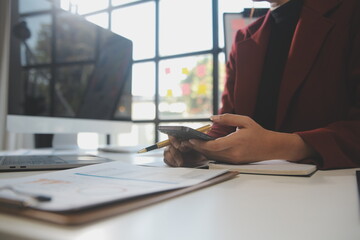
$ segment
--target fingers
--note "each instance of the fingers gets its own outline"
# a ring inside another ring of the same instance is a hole
[[[248,145],[243,141],[246,139],[239,138],[236,133],[232,133],[224,137],[218,138],[212,141],[204,141],[193,139],[189,140],[189,144],[191,144],[191,148],[195,150],[205,156],[209,159],[223,161],[231,163],[237,159],[233,157],[234,149],[238,149],[235,151],[237,152],[245,146]]]
[[[186,143],[186,141],[180,141],[174,137],[170,136],[169,135],[170,146],[167,147],[164,151],[164,162],[168,165],[174,167],[178,167],[183,166],[185,161],[184,162],[183,154],[189,151],[190,149]]]
[[[182,141],[180,142],[175,139],[171,139],[170,141],[176,145],[169,145],[164,151],[164,162],[168,165],[174,167],[194,167],[200,165],[201,165],[207,161],[207,159],[202,155],[198,152],[191,148],[191,144],[187,141]]]
[[[170,146],[166,147],[166,148],[164,151],[164,162],[168,165],[172,167],[177,167],[182,165],[182,157],[178,149],[181,145],[181,142],[175,138],[171,136],[167,136],[170,138],[168,138],[170,142]]]
[[[227,143],[231,143],[231,139],[225,138],[218,138],[218,139],[211,141],[203,141],[195,139],[190,139],[189,142],[190,146],[197,151],[198,151],[205,154],[208,152],[215,152],[224,151],[229,148],[230,144]]]
[[[172,146],[169,146],[165,149],[164,154],[164,162],[168,165],[174,167],[178,167],[183,165],[183,161],[181,153],[176,148]]]
[[[231,114],[223,114],[221,115],[215,115],[210,118],[214,123],[217,123],[222,125],[233,126],[242,128],[245,127],[245,128],[255,124],[257,123],[249,117],[248,116]]]
[[[170,142],[170,144],[176,148],[178,148],[180,146],[181,142],[176,138],[172,136],[168,135],[168,138]]]

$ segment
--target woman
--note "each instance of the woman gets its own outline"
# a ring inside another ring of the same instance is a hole
[[[271,159],[285,159],[293,162],[310,163],[315,164],[321,169],[347,168],[360,166],[360,5],[359,0],[268,0],[271,5],[270,12],[246,28],[238,31],[227,65],[227,80],[222,99],[220,114],[211,118],[214,123],[210,134],[218,139],[206,142],[193,139],[181,142],[170,136],[171,145],[164,151],[164,161],[171,166],[194,166],[209,159],[238,164],[247,163]]]

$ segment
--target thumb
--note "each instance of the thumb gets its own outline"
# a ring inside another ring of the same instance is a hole
[[[255,122],[250,117],[242,115],[230,114],[224,114],[220,115],[215,115],[209,118],[215,123],[219,123],[218,124],[236,127],[245,128],[253,124]]]

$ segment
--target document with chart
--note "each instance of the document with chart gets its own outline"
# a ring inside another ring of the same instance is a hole
[[[132,165],[117,161],[108,163],[94,165],[72,169],[53,172],[14,179],[0,180],[0,198],[23,202],[29,207],[42,210],[53,211],[63,211],[74,210],[111,202],[128,199],[133,197],[191,186],[208,180],[227,172],[227,170],[212,170],[188,168],[158,168]]]

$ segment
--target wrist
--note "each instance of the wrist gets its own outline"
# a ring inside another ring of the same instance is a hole
[[[315,155],[315,150],[304,141],[298,134],[292,133],[277,133],[278,135],[278,141],[274,141],[275,145],[275,151],[277,154],[279,159],[284,159],[293,162],[297,162],[303,159],[311,157]]]

